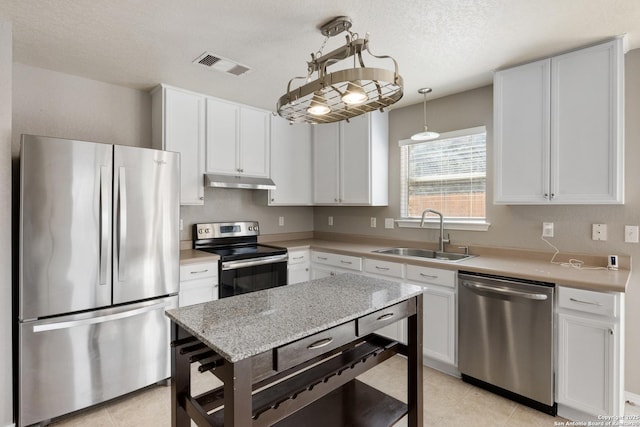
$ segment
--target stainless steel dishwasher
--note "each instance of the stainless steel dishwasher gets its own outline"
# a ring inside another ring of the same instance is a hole
[[[465,272],[460,272],[458,276],[458,313],[459,319],[458,329],[459,367],[463,380],[482,387],[547,413],[555,415],[557,411],[554,396],[554,355],[553,332],[554,284]]]

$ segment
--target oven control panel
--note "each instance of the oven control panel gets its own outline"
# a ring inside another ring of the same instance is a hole
[[[242,222],[226,222],[208,223],[194,224],[194,239],[211,239],[229,237],[259,236],[259,225],[257,221],[244,221]]]

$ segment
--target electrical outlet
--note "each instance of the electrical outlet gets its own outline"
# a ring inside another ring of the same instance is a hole
[[[592,224],[592,240],[606,241],[607,239],[607,225],[605,224]]]
[[[370,220],[370,227],[372,228],[376,228],[376,224],[377,222],[376,217],[371,217]]]
[[[280,216],[279,218],[278,225],[280,226],[284,226],[284,216]]]
[[[550,222],[543,222],[542,235],[544,237],[554,237],[554,223]]]
[[[624,242],[628,243],[639,243],[639,226],[632,226],[626,225],[624,230],[625,236]]]
[[[333,226],[334,222],[333,221],[333,216],[328,216],[328,224],[329,226]]]
[[[385,218],[385,228],[388,229],[393,229],[394,227],[394,218]]]

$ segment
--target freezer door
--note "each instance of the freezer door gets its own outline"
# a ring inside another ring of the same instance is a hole
[[[169,319],[164,315],[165,309],[177,307],[178,297],[174,296],[114,308],[38,321],[19,323],[20,356],[19,371],[19,397],[18,426],[25,426],[66,414],[119,396],[166,379],[170,376],[170,334]]]
[[[112,145],[23,135],[21,143],[20,196],[19,319],[30,319],[108,306],[111,302],[111,292],[112,162]]]
[[[114,146],[114,219],[113,300],[114,304],[139,300],[177,293],[179,289],[179,198],[180,194],[179,163],[179,154],[171,152],[123,146]]]

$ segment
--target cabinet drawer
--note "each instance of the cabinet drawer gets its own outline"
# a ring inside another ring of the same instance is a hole
[[[305,250],[301,251],[294,251],[288,252],[288,265],[297,264],[309,263],[310,261],[310,256],[309,251]]]
[[[365,271],[372,274],[388,276],[398,278],[404,278],[404,264],[393,262],[379,260],[373,259],[365,259]]]
[[[218,262],[208,262],[206,263],[198,263],[182,265],[180,267],[180,281],[183,281],[217,276],[218,272]]]
[[[362,317],[362,318],[357,319],[357,336],[364,336],[379,329],[416,313],[415,297],[410,299]]]
[[[573,310],[611,317],[617,317],[617,299],[615,294],[597,292],[572,288],[558,287],[558,304],[560,308]]]
[[[355,321],[352,321],[302,339],[278,348],[274,349],[275,363],[275,369],[281,371],[292,367],[339,347],[352,341],[356,338],[355,331]]]
[[[362,271],[362,258],[353,256],[322,252],[313,251],[311,256],[312,258],[312,262],[316,263],[329,265],[345,269],[348,269],[358,271]]]
[[[456,272],[452,270],[445,270],[434,268],[412,265],[407,265],[407,270],[406,274],[408,280],[417,282],[433,284],[455,288]]]

